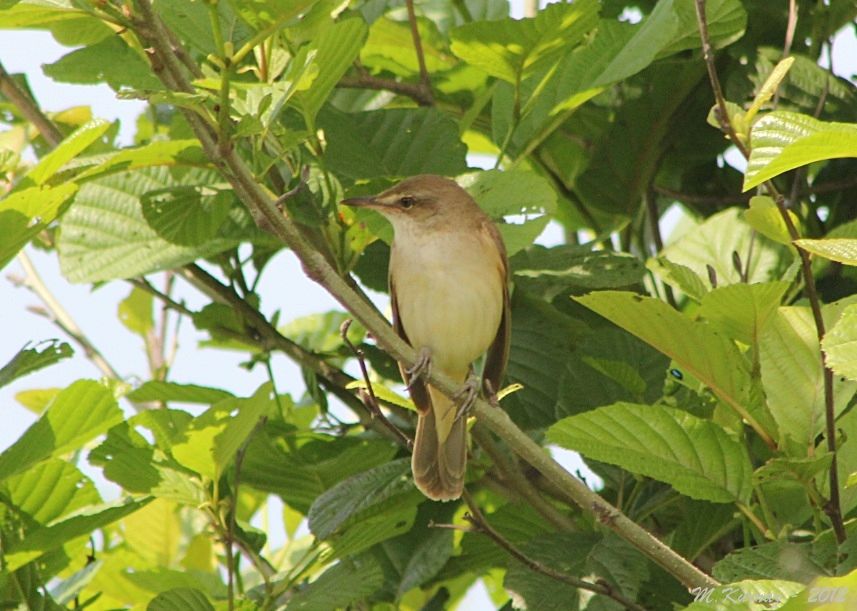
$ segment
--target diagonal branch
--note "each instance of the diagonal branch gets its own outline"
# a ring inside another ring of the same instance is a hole
[[[324,287],[375,337],[380,348],[405,365],[415,364],[416,351],[396,335],[389,323],[372,305],[360,297],[347,280],[334,269],[322,254],[315,250],[296,227],[278,211],[274,203],[275,197],[261,185],[233,148],[223,151],[218,149],[217,140],[200,117],[187,110],[185,115],[198,137],[206,154],[224,174],[257,223],[268,228],[294,251],[301,261],[306,274]],[[504,440],[510,448],[561,488],[565,489],[584,510],[594,515],[688,587],[716,585],[716,581],[701,571],[589,489],[544,452],[543,448],[517,427],[505,412],[480,399],[474,405],[473,412],[480,422]],[[136,32],[145,39],[146,47],[152,47],[151,61],[170,63],[170,48],[164,35],[150,35],[158,30],[150,0],[134,0],[141,10],[143,27]],[[434,372],[428,381],[438,390],[451,397],[460,389],[449,377]],[[159,73],[169,87],[190,87],[186,77],[173,67]]]
[[[509,541],[490,525],[469,493],[465,491],[463,496],[470,510],[470,514],[465,515],[465,520],[471,523],[475,531],[486,535],[498,546],[529,569],[572,587],[589,591],[609,597],[625,608],[634,611],[645,611],[644,607],[633,601],[626,598],[605,582],[593,583],[565,573],[528,556]]]
[[[0,62],[0,92],[14,104],[25,118],[32,123],[52,148],[57,146],[63,139],[62,134],[53,122],[43,113],[41,109],[28,93],[22,90]]]

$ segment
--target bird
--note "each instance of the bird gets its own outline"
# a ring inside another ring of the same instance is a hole
[[[415,485],[431,500],[450,501],[460,497],[464,487],[467,453],[466,413],[481,390],[490,398],[499,390],[509,356],[511,328],[508,261],[502,237],[496,225],[467,192],[451,179],[435,175],[410,176],[378,195],[345,199],[342,204],[375,210],[388,219],[394,230],[388,274],[394,331],[417,351],[417,361],[411,368],[400,364],[400,372],[418,412],[411,464]],[[429,371],[440,371],[462,386],[453,400],[425,381]],[[485,354],[481,383],[473,372],[473,363]]]

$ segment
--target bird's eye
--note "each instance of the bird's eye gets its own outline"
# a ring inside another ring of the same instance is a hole
[[[415,198],[411,196],[402,196],[399,202],[402,207],[406,209],[411,208],[415,203]]]

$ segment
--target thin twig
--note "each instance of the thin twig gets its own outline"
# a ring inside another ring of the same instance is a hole
[[[22,251],[17,256],[24,270],[25,278],[19,278],[11,277],[14,284],[25,287],[35,294],[44,305],[46,309],[30,310],[36,313],[45,316],[82,348],[87,358],[101,371],[104,376],[112,379],[121,380],[122,378],[93,343],[85,334],[68,312],[50,291],[43,281],[32,262],[26,253]]]
[[[695,0],[697,20],[700,33],[703,56],[717,107],[718,121],[731,142],[736,146],[745,158],[749,158],[749,151],[746,146],[737,135],[729,118],[727,105],[717,73],[710,38],[705,8],[705,0]]]
[[[51,148],[57,147],[64,138],[56,126],[42,111],[38,104],[22,89],[17,84],[0,62],[0,93],[10,100],[26,119],[33,124]]]
[[[507,539],[490,525],[469,493],[465,489],[463,496],[470,510],[470,514],[465,514],[464,518],[473,526],[473,530],[487,536],[496,544],[514,558],[531,570],[578,589],[587,590],[611,598],[625,608],[635,611],[646,611],[644,607],[633,601],[628,599],[605,582],[592,583],[558,570],[528,556]]]
[[[356,347],[347,337],[347,333],[352,323],[352,319],[347,319],[340,325],[340,335],[346,346],[350,349],[357,359],[366,388],[365,394],[362,393],[363,402],[374,418],[377,418],[385,427],[396,435],[403,446],[409,451],[413,451],[413,441],[410,437],[388,420],[381,410],[379,402],[374,392],[373,386],[365,363],[365,356],[362,350]]]
[[[531,482],[524,476],[515,460],[507,455],[492,438],[489,432],[477,423],[473,428],[471,432],[473,438],[480,447],[489,455],[502,478],[502,482],[523,500],[533,507],[537,512],[555,527],[564,531],[571,531],[576,530],[576,525],[572,519],[545,500]]]
[[[354,76],[346,76],[339,80],[338,86],[344,88],[368,89],[375,90],[388,91],[411,98],[418,104],[424,106],[430,106],[434,103],[433,96],[426,94],[424,87],[420,84],[415,84],[374,76],[364,72]]]
[[[824,352],[819,348],[819,356],[823,370],[826,431],[825,434],[828,450],[833,457],[829,472],[830,498],[823,509],[830,519],[838,544],[844,542],[847,537],[842,517],[839,488],[835,419],[835,406],[833,390],[833,372],[827,365]],[[737,137],[726,109],[726,105],[715,66],[709,36],[705,8],[705,0],[695,0],[697,17],[705,61],[715,98],[719,109],[718,118],[722,128],[747,160],[750,156],[750,151]],[[804,291],[809,302],[815,325],[819,347],[825,335],[825,326],[809,253],[798,247],[804,284]],[[764,184],[775,202],[792,241],[798,240],[800,236],[793,222],[784,198],[770,180]]]
[[[417,22],[414,6],[414,0],[405,0],[411,32],[419,67],[421,82],[421,87],[426,99],[430,100],[429,105],[433,102],[433,94],[429,74],[426,66],[423,48]]]

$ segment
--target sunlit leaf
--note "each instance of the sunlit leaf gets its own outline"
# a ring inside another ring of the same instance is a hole
[[[68,344],[59,340],[47,340],[31,346],[28,344],[16,353],[9,362],[0,369],[0,387],[7,385],[14,380],[27,375],[42,368],[47,367],[72,356],[74,352]]]
[[[786,111],[774,111],[763,116],[752,128],[752,148],[742,189],[746,191],[784,172],[815,162],[830,159],[849,157],[857,157],[857,124],[829,122],[821,121],[810,116]]]
[[[112,394],[108,388],[94,381],[79,380],[60,392],[51,402],[43,415],[19,437],[17,441],[0,455],[0,480],[31,467],[42,460],[80,449],[85,443],[121,421],[123,417]]]

